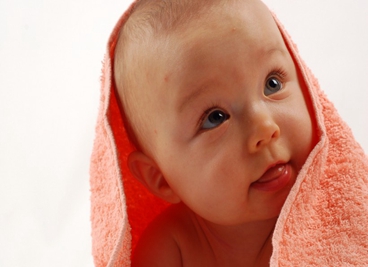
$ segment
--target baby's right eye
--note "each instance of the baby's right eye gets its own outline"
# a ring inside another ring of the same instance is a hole
[[[271,95],[272,94],[276,93],[282,89],[282,82],[276,77],[271,77],[267,79],[266,82],[264,90],[264,95],[267,96]]]
[[[210,111],[203,121],[202,128],[203,129],[210,129],[214,128],[218,126],[230,118],[230,116],[224,112],[220,110],[217,109],[215,110]]]

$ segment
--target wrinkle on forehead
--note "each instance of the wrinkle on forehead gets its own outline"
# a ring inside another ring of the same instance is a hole
[[[248,58],[254,61],[254,54],[258,55],[259,61],[263,58],[267,58],[274,53],[289,54],[278,28],[275,24],[273,29],[271,26],[266,28],[267,35],[250,33],[249,35],[248,27],[239,27],[238,24],[229,22],[225,24],[221,24],[221,28],[215,34],[208,30],[208,26],[200,26],[187,34],[186,38],[176,38],[178,44],[174,45],[171,56],[168,60],[166,65],[169,70],[167,74],[171,81],[174,80],[178,84],[183,85],[176,90],[183,90],[183,102],[190,101],[197,96],[210,85],[214,83],[215,80],[219,81],[221,77],[221,72],[220,68],[222,62],[239,60],[236,54],[240,54],[244,55],[249,54]],[[211,73],[205,72],[208,66],[218,64],[219,68],[217,73]],[[234,67],[232,79],[239,80],[243,75]],[[242,38],[245,45],[240,47],[237,41]],[[179,111],[187,104],[181,103]],[[218,25],[218,21],[213,21],[213,25]],[[272,18],[268,23],[275,23]],[[239,64],[245,64],[246,62],[239,62]],[[232,48],[227,50],[222,47]],[[243,70],[245,72],[253,70]]]

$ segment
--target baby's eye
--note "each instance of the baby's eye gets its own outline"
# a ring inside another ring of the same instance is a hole
[[[264,95],[267,96],[275,93],[281,90],[282,88],[282,84],[279,80],[278,78],[274,77],[269,77],[266,81],[265,87],[264,90]]]
[[[202,127],[202,129],[210,129],[214,128],[218,126],[224,122],[229,119],[230,116],[224,112],[220,110],[214,110],[210,112],[204,120]]]

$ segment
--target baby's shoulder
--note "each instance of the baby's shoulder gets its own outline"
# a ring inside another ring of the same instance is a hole
[[[182,204],[177,204],[171,206],[153,220],[149,225],[142,235],[133,254],[132,263],[132,267],[147,266],[183,266],[183,261],[187,254],[191,255],[195,245],[192,244],[198,244],[197,240],[198,236],[192,212]]]

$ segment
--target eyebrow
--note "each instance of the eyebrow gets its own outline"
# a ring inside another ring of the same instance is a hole
[[[273,54],[277,53],[281,53],[282,55],[286,55],[284,54],[289,53],[285,44],[285,48],[286,50],[283,49],[279,47],[274,47],[265,51],[267,52],[265,54],[269,56],[271,56]]]

